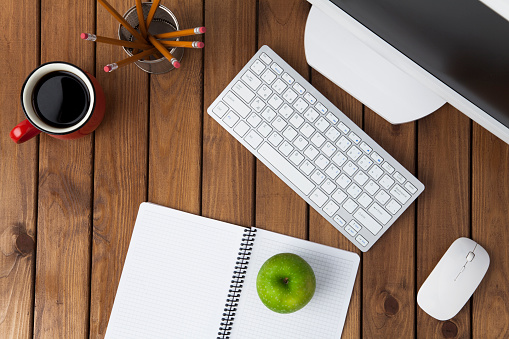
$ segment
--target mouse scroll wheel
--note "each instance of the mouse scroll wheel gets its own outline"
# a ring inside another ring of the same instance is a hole
[[[466,257],[467,261],[471,262],[474,258],[475,256],[476,255],[472,252],[469,252]]]

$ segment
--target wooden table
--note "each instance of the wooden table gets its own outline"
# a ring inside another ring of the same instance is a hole
[[[173,10],[183,27],[207,26],[205,51],[186,51],[181,69],[162,75],[150,76],[132,65],[109,74],[102,72],[102,66],[125,57],[121,48],[79,40],[81,31],[114,37],[119,24],[95,1],[4,0],[0,13],[2,90],[0,94],[0,170],[0,338],[95,338],[104,336],[139,204],[144,200],[244,226],[252,225],[352,251],[356,248],[205,113],[209,105],[262,44],[270,46],[425,184],[426,190],[371,250],[363,255],[344,330],[343,338],[509,338],[509,229],[509,146],[449,105],[417,122],[392,126],[307,65],[303,49],[303,36],[309,5],[305,0],[165,0],[161,3]],[[40,63],[57,60],[69,61],[96,75],[107,95],[107,115],[96,133],[75,141],[60,141],[44,135],[18,146],[7,137],[11,128],[24,118],[20,108],[19,91],[26,75]],[[489,271],[470,302],[451,321],[439,322],[429,317],[416,304],[416,292],[449,245],[461,235],[472,238],[486,248],[492,258]],[[110,0],[121,14],[135,3],[131,0]]]

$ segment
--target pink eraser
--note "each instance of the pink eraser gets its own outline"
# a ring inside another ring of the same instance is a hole
[[[204,27],[200,27],[199,30],[201,34],[202,32],[202,34],[206,32],[206,28]]]
[[[180,62],[176,61],[174,63],[173,61],[173,66],[176,68],[180,68],[180,64],[181,66]]]
[[[202,42],[198,42],[197,45],[198,48],[204,48],[204,43]]]
[[[82,38],[80,39],[87,39],[88,38],[88,34],[86,33],[81,33],[80,37]]]
[[[105,65],[107,66],[103,66],[105,67],[103,68],[105,72],[110,72],[112,70],[112,66],[108,65]]]

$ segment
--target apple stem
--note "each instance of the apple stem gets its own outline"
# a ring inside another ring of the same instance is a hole
[[[283,279],[283,283],[286,284],[287,284],[289,279],[290,278],[286,277]]]

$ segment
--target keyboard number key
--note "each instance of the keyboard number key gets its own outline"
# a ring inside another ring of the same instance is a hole
[[[344,136],[342,136],[338,141],[336,144],[343,152],[347,150],[350,146],[352,143]]]
[[[257,74],[259,75],[265,69],[265,65],[257,59],[258,60],[255,60],[253,64],[252,64],[250,68]]]
[[[283,98],[290,103],[293,103],[298,96],[291,88],[288,88],[283,95]]]
[[[322,117],[320,117],[315,124],[316,127],[322,132],[323,132],[331,125]]]
[[[280,94],[285,90],[287,86],[281,79],[277,79],[272,85],[271,87],[278,93]]]
[[[350,140],[352,140],[354,143],[358,144],[361,140],[359,136],[358,136],[353,132],[351,132],[348,136]]]
[[[286,83],[290,85],[293,84],[294,80],[288,73],[284,73],[282,76],[282,78]]]
[[[328,111],[326,107],[322,104],[319,101],[315,106],[318,111],[323,114],[324,114]]]
[[[374,163],[381,164],[384,160],[378,153],[374,152],[371,154],[371,158],[376,162]]]
[[[270,85],[276,78],[276,75],[269,69],[267,69],[262,75],[261,77],[266,83]],[[254,87],[253,89],[255,89]]]
[[[304,94],[305,90],[300,84],[296,82],[297,83],[294,83],[293,87],[300,95]]]
[[[317,103],[316,102],[316,98],[309,93],[306,93],[304,96],[305,99],[311,104]]]
[[[305,109],[309,106],[302,98],[298,98],[293,105],[294,108],[301,113],[303,113]]]
[[[364,142],[362,142],[360,146],[360,147],[365,153],[370,154],[372,152],[372,148],[367,144]]]

